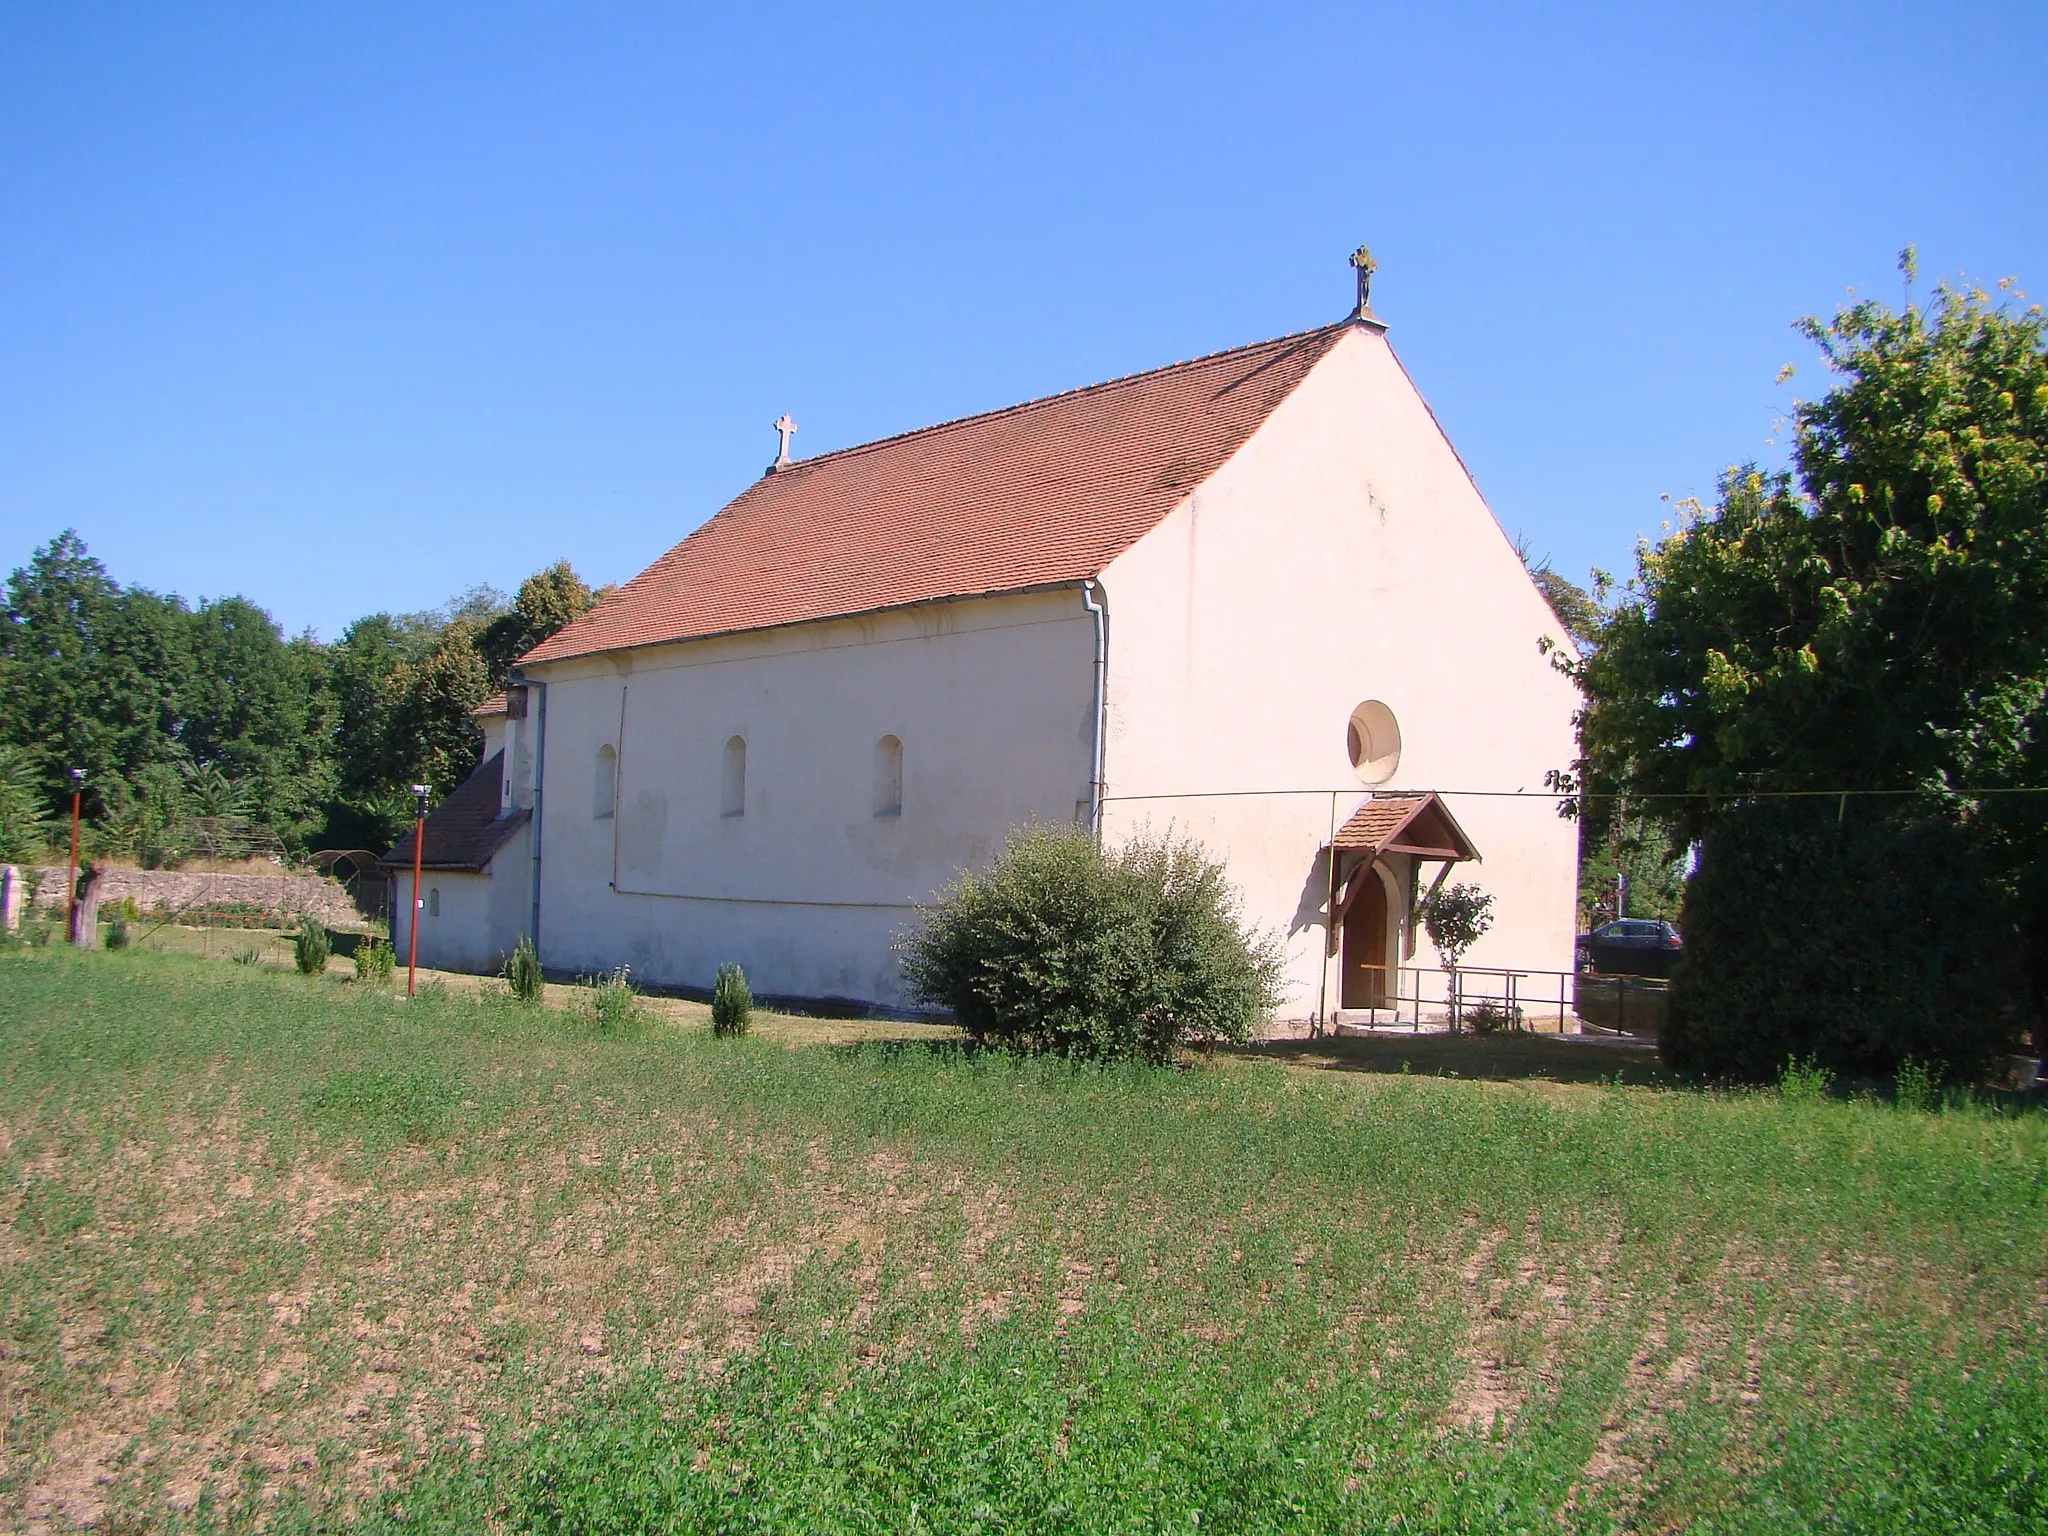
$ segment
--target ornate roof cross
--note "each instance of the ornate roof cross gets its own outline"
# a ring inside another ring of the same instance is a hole
[[[1358,317],[1373,318],[1368,302],[1371,280],[1377,265],[1371,255],[1368,247],[1362,245],[1349,257],[1349,263],[1356,270],[1357,288],[1357,307],[1355,313]]]
[[[779,441],[777,458],[770,467],[771,471],[790,465],[793,461],[790,455],[790,436],[799,429],[786,412],[772,425],[779,435]]]

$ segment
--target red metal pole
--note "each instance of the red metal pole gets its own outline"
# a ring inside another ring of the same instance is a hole
[[[77,905],[76,882],[80,835],[80,819],[81,789],[78,781],[83,775],[74,776],[69,859],[67,869],[66,942],[75,942],[76,913]]]
[[[412,895],[413,904],[409,919],[408,972],[408,998],[413,998],[415,991],[417,944],[417,930],[423,906],[420,888],[421,884],[424,838],[424,797],[420,796],[416,819]]]

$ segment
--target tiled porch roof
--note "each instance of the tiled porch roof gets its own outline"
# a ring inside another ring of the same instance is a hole
[[[1374,855],[1389,852],[1407,853],[1430,858],[1477,860],[1481,855],[1436,793],[1427,791],[1383,792],[1369,797],[1338,830],[1331,844],[1336,850],[1368,852]]]

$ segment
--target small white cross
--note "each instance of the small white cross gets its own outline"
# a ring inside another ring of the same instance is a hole
[[[772,425],[779,435],[778,455],[775,463],[777,467],[790,464],[790,435],[799,429],[786,412]]]

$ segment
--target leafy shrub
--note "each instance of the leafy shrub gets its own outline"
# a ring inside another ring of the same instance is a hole
[[[299,972],[309,976],[321,974],[325,969],[331,954],[330,941],[323,925],[310,916],[303,916],[293,939],[294,958]]]
[[[395,952],[386,940],[379,938],[368,938],[358,944],[353,957],[358,983],[379,984],[389,981],[395,972]]]
[[[1935,1110],[1941,1102],[1939,1076],[1924,1064],[1909,1057],[1900,1063],[1894,1078],[1895,1103],[1900,1110],[1925,1112]]]
[[[1222,868],[1193,840],[1144,834],[1106,851],[1083,829],[1032,827],[1015,830],[990,868],[964,874],[921,914],[922,928],[898,940],[908,986],[918,1001],[947,1008],[972,1041],[1014,1049],[1105,1059],[1167,1059],[1182,1044],[1246,1040],[1277,1004],[1282,955],[1277,942],[1247,930]]]
[[[105,944],[107,949],[112,950],[124,949],[129,946],[131,939],[128,919],[118,911],[108,921]]]
[[[712,1027],[715,1035],[721,1037],[745,1036],[750,1027],[752,996],[742,968],[738,964],[729,962],[720,966],[716,974],[711,1002]]]
[[[1787,1061],[1781,1072],[1778,1085],[1781,1098],[1788,1102],[1799,1103],[1818,1102],[1827,1096],[1833,1081],[1832,1074],[1811,1059],[1792,1058]]]
[[[2018,947],[2012,910],[1958,828],[1913,808],[1799,799],[1761,802],[1732,810],[1708,832],[1684,902],[1686,945],[1674,970],[1661,1046],[1666,1063],[1682,1072],[1768,1082],[1792,1059],[1807,1059],[1837,1076],[1889,1077],[1910,1057],[1948,1080],[1968,1080],[2010,1047],[2020,1028]]]
[[[544,980],[541,965],[536,950],[529,937],[521,935],[516,942],[514,950],[505,963],[503,974],[513,997],[523,1003],[534,1004],[543,1000]]]
[[[249,967],[256,967],[262,964],[262,956],[260,950],[252,946],[244,948],[234,953],[231,957],[232,962],[240,966]]]
[[[622,1028],[640,1019],[643,1013],[640,993],[629,982],[629,967],[622,965],[615,970],[600,976],[584,978],[579,987],[581,1004],[588,1017],[601,1029],[609,1030]]]
[[[1464,1021],[1475,1033],[1490,1034],[1509,1029],[1520,1029],[1524,1010],[1518,1005],[1510,1005],[1502,1001],[1488,998],[1481,1000],[1464,1011]]]

